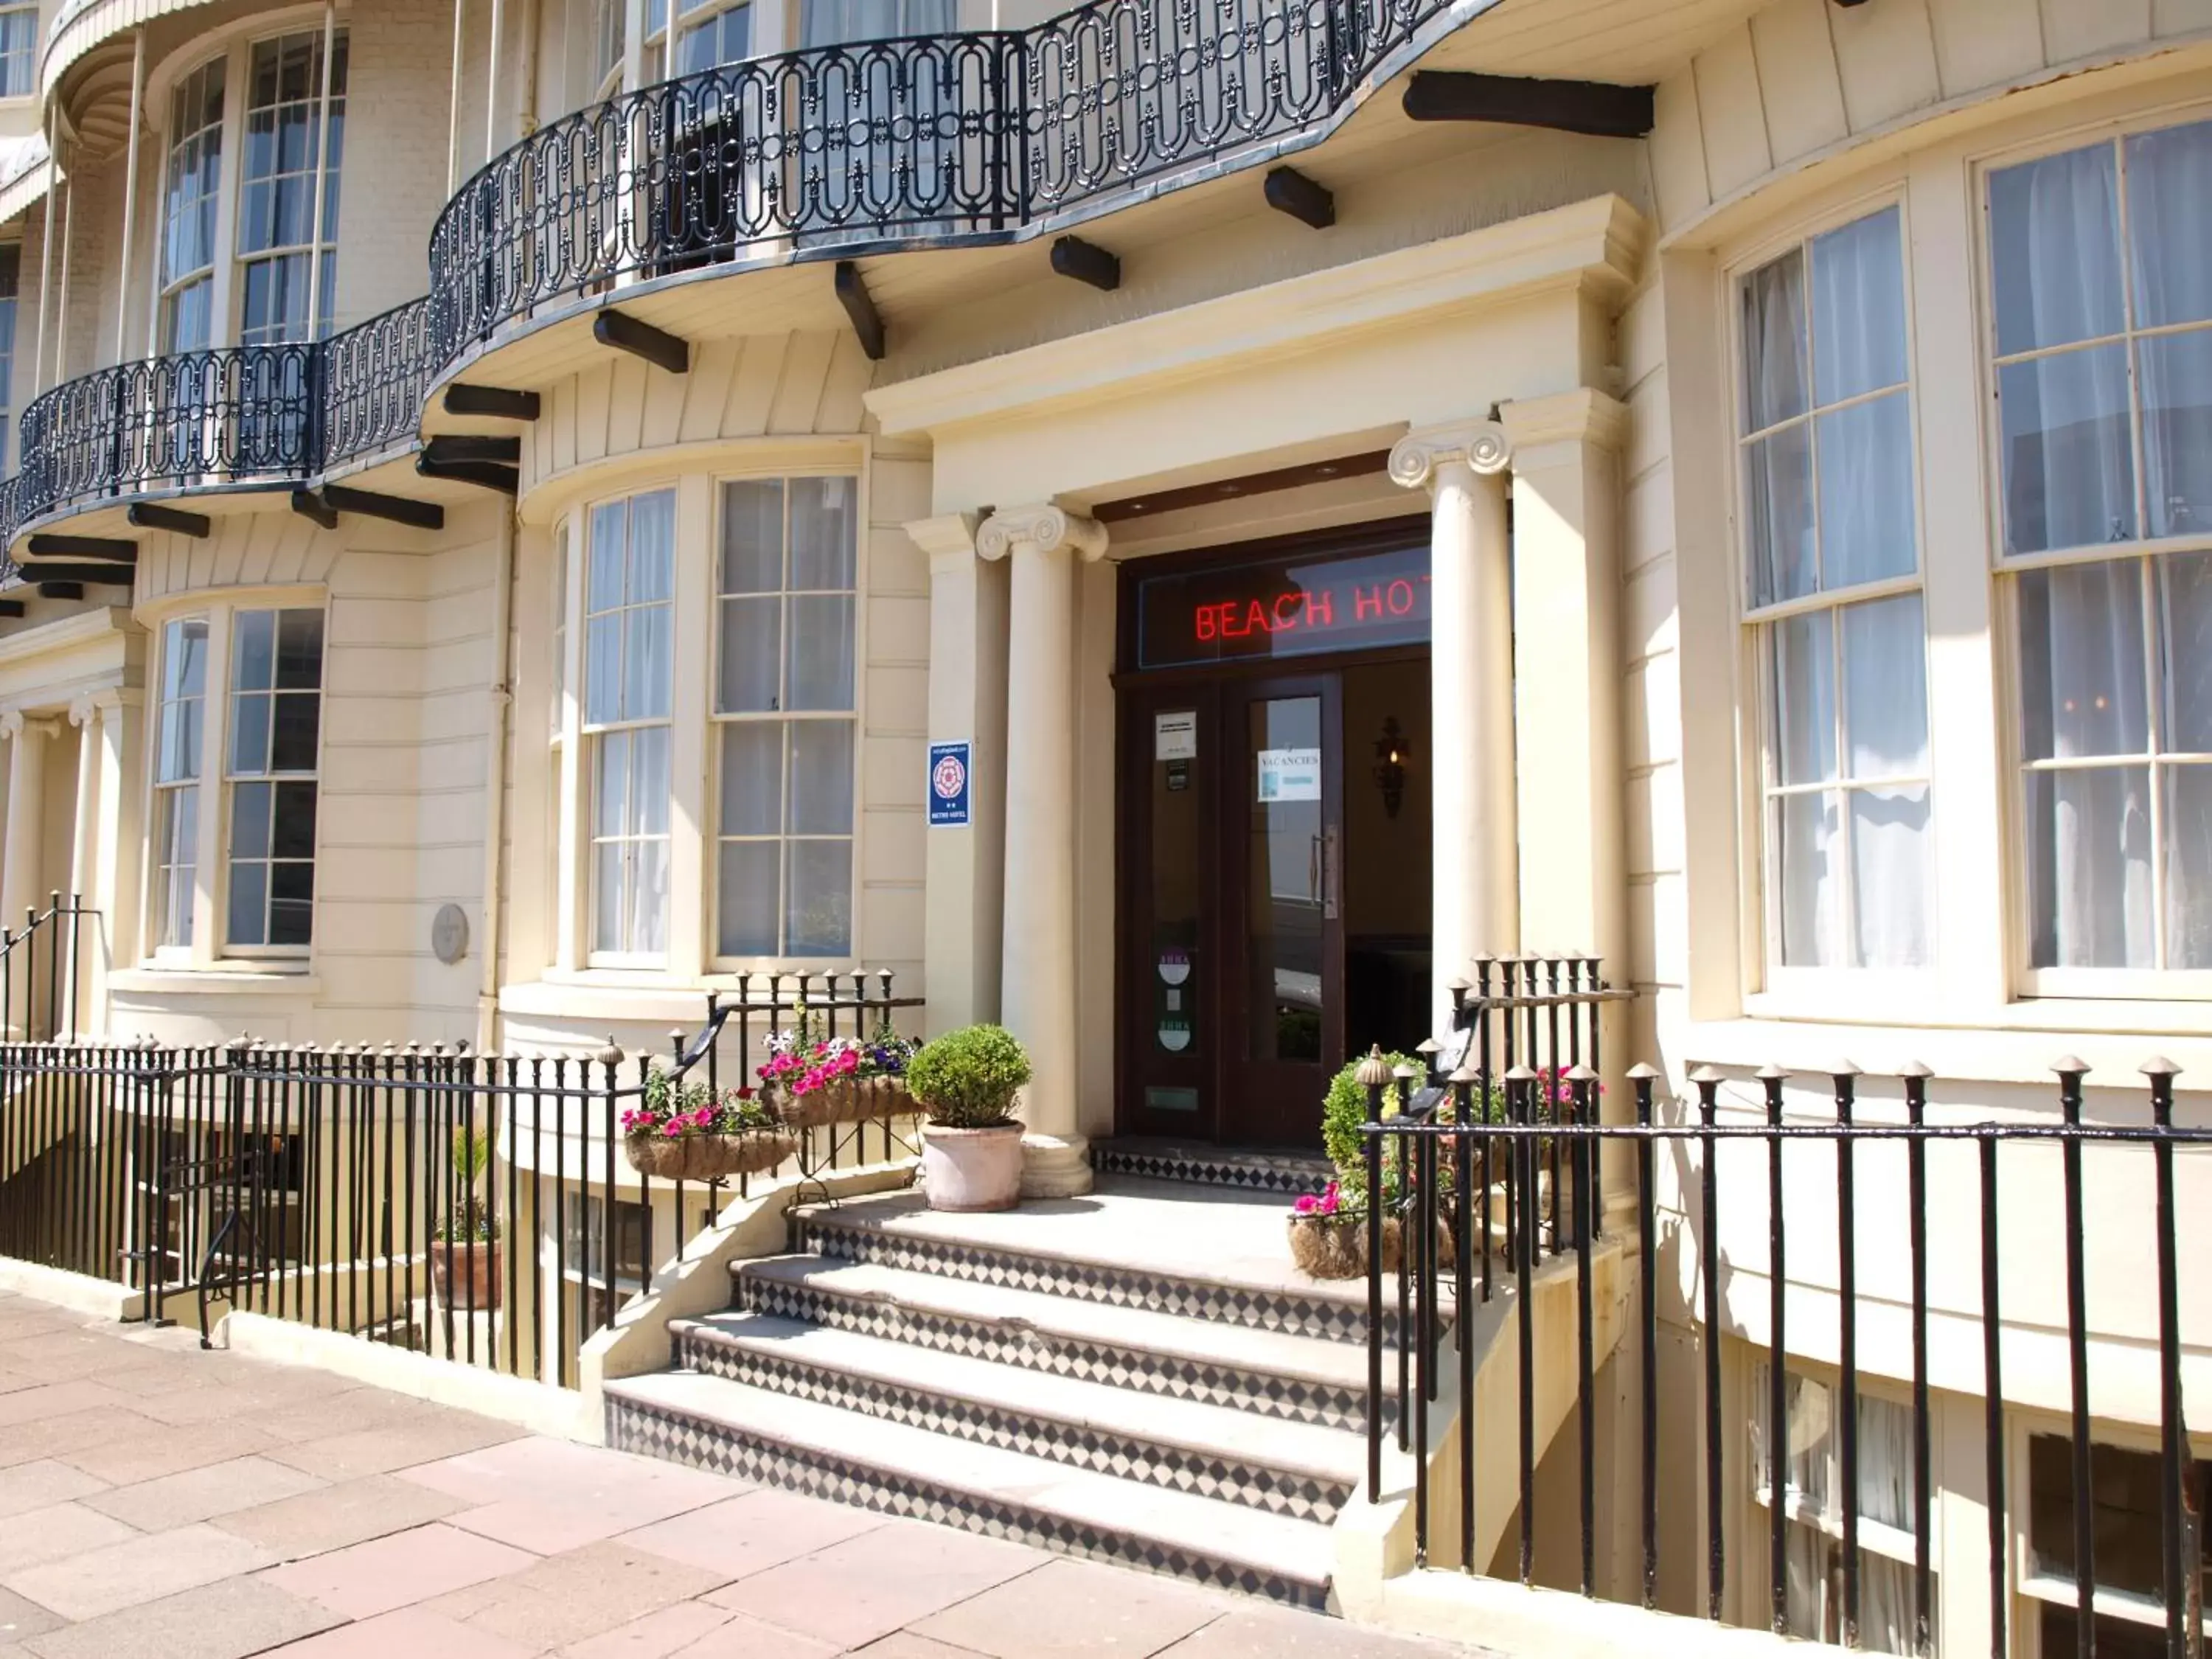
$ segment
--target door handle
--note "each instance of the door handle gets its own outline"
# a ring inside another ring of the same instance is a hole
[[[1339,886],[1338,827],[1332,823],[1325,830],[1322,841],[1322,899],[1324,920],[1334,921],[1338,918],[1340,905]]]

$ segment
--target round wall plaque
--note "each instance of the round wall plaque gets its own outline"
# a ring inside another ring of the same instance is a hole
[[[431,941],[434,952],[441,963],[449,965],[458,963],[467,955],[469,939],[469,922],[467,914],[459,905],[449,902],[441,907],[433,921]]]

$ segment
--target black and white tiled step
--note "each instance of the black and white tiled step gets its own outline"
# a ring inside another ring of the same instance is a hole
[[[734,1270],[738,1307],[918,1346],[1096,1382],[1127,1390],[1231,1407],[1282,1420],[1364,1432],[1365,1346],[971,1281],[873,1263],[802,1255],[739,1262]]]
[[[832,1258],[930,1273],[971,1282],[1343,1342],[1364,1343],[1368,1315],[1365,1283],[1264,1284],[1172,1271],[1134,1262],[1092,1261],[1060,1248],[1042,1254],[1033,1238],[1023,1238],[1018,1248],[1001,1248],[981,1237],[930,1227],[945,1218],[928,1212],[917,1197],[908,1209],[878,1203],[843,1209],[830,1207],[806,1211],[795,1224],[800,1249]],[[1385,1331],[1395,1325],[1394,1297],[1385,1306]]]
[[[610,1439],[614,1446],[853,1504],[1030,1542],[1066,1553],[1128,1565],[1307,1607],[1325,1607],[1333,1562],[1332,1534],[1326,1526],[962,1438],[714,1375],[679,1370],[607,1383]]]
[[[1159,1139],[1116,1138],[1091,1143],[1092,1163],[1097,1175],[1176,1182],[1292,1196],[1320,1190],[1332,1176],[1331,1166],[1320,1154],[1253,1151]]]
[[[1364,1469],[1364,1441],[1358,1433],[1264,1418],[1221,1406],[1140,1393],[1094,1382],[757,1313],[735,1312],[671,1324],[678,1366],[974,1442],[1046,1456],[1058,1462],[1325,1525],[1333,1522]]]

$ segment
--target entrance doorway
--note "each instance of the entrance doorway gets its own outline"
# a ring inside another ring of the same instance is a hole
[[[1158,653],[1160,611],[1213,605],[1216,634],[1231,622],[1336,615],[1371,628],[1283,629],[1200,664],[1139,665],[1120,678],[1121,844],[1119,1132],[1259,1147],[1304,1148],[1318,1145],[1320,1103],[1332,1073],[1370,1043],[1408,1050],[1427,1034],[1431,910],[1430,712],[1426,623],[1426,520],[1396,533],[1286,550],[1290,557],[1133,572],[1137,585],[1170,584],[1124,608],[1125,623],[1150,621]],[[1244,589],[1258,592],[1261,611],[1234,611]],[[1389,610],[1391,582],[1404,609]]]

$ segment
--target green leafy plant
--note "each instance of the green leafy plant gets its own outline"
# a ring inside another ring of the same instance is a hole
[[[943,1035],[923,1046],[906,1067],[908,1091],[929,1112],[931,1122],[949,1128],[993,1127],[1012,1121],[1011,1110],[1018,1090],[1031,1079],[1031,1064],[1024,1048],[1012,1035],[997,1025],[979,1024]]]
[[[489,1129],[472,1134],[458,1128],[453,1132],[450,1155],[454,1191],[448,1209],[437,1225],[436,1237],[441,1242],[486,1243],[496,1241],[499,1236],[498,1223],[489,1215],[477,1186],[491,1165],[495,1139]]]
[[[1367,1192],[1364,1126],[1370,1119],[1370,1103],[1366,1090],[1358,1083],[1357,1073],[1364,1056],[1345,1066],[1332,1079],[1322,1102],[1322,1150],[1336,1170],[1342,1209],[1353,1213],[1364,1213]],[[1409,1066],[1421,1071],[1421,1062],[1414,1056],[1395,1053],[1383,1057],[1394,1069]],[[1397,1114],[1397,1091],[1395,1083],[1384,1091],[1383,1111],[1386,1119]],[[1394,1170],[1385,1168],[1385,1202],[1395,1195]]]

